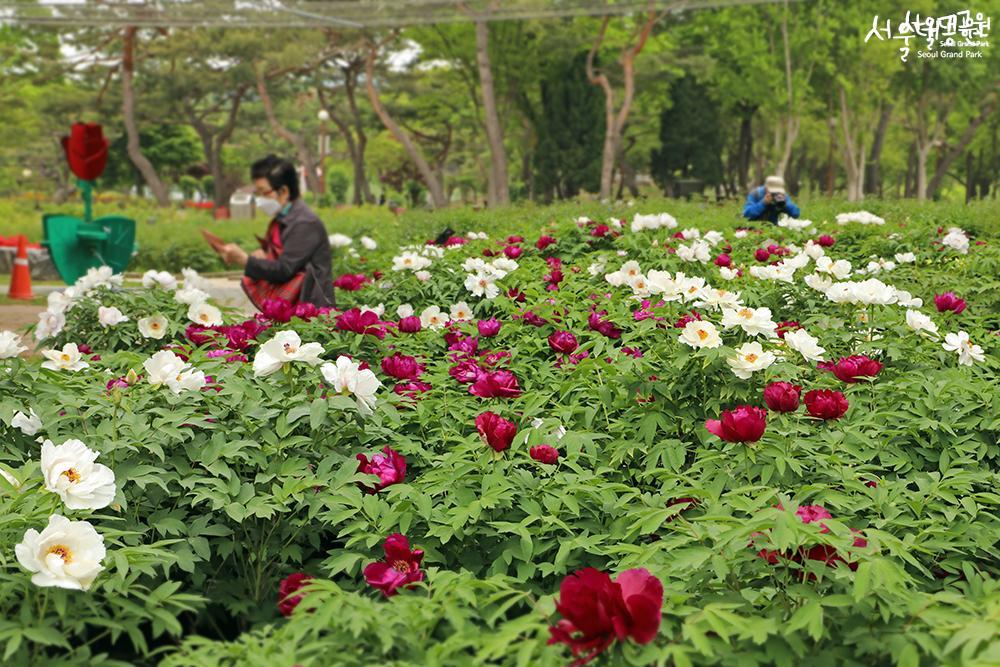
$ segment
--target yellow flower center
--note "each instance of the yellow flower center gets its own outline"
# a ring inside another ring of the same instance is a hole
[[[71,356],[70,355],[66,353],[62,353],[60,356],[61,360],[65,362],[69,362],[71,360]]]
[[[400,572],[405,572],[409,571],[409,563],[404,560],[397,560],[392,563],[392,568]]]
[[[72,483],[79,481],[80,477],[79,473],[75,469],[71,468],[66,470],[61,473],[64,476]]]
[[[283,346],[284,352],[289,355],[293,355],[297,352],[297,348],[293,345],[286,342]]]
[[[758,358],[757,354],[751,353],[750,353],[745,355],[745,360],[749,363],[754,363]]]
[[[68,563],[72,562],[73,554],[71,550],[65,545],[58,544],[52,546],[47,550],[46,555],[52,554],[56,554],[62,559],[64,563]]]
[[[697,332],[699,339],[703,341],[708,338],[709,335],[708,332],[703,329],[698,329]]]
[[[747,319],[751,319],[753,316],[753,311],[747,308],[744,308],[739,311],[738,315],[743,318]]]

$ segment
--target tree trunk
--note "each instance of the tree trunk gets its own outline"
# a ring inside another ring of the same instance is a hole
[[[368,96],[374,111],[383,124],[404,147],[425,183],[431,196],[432,203],[435,208],[445,208],[448,203],[441,183],[425,158],[421,150],[394,120],[383,106],[374,85],[374,65],[378,47],[372,45],[366,58],[365,73],[365,83]]]
[[[881,197],[883,193],[883,187],[881,169],[881,157],[885,139],[894,105],[883,100],[879,120],[873,140],[868,162],[865,180],[865,193],[870,194],[877,194]]]
[[[860,201],[864,195],[864,179],[865,171],[864,166],[865,156],[863,144],[860,140],[861,131],[856,138],[851,127],[850,110],[847,103],[846,90],[842,84],[839,89],[841,128],[843,136],[842,145],[846,174],[848,201],[853,202]]]
[[[124,32],[123,51],[121,70],[122,78],[122,114],[127,136],[127,152],[130,159],[142,176],[160,207],[169,206],[170,202],[167,188],[160,179],[153,165],[142,153],[135,115],[135,107],[133,83],[134,65],[135,37],[137,29],[133,27],[126,27]]]
[[[507,157],[503,141],[503,136],[498,114],[489,54],[489,28],[486,20],[480,19],[475,22],[476,46],[476,53],[479,77],[483,103],[485,127],[490,148],[491,166],[489,173],[489,206],[505,205],[510,202],[507,166]]]
[[[254,68],[257,89],[271,128],[281,137],[294,147],[298,159],[302,164],[305,175],[306,184],[309,191],[319,194],[324,193],[323,180],[317,172],[317,161],[306,140],[300,135],[293,132],[281,124],[275,112],[272,100],[268,92],[264,74],[256,64]]]
[[[904,190],[904,197],[913,197],[915,194],[915,183],[916,179],[915,175],[916,169],[916,142],[911,142],[908,153]]]
[[[747,104],[740,105],[741,115],[739,147],[737,166],[737,174],[741,191],[746,192],[749,188],[749,174],[753,149],[752,119],[757,108]]]
[[[614,92],[609,80],[604,73],[596,73],[594,69],[594,60],[603,41],[611,16],[605,16],[598,36],[588,54],[586,62],[586,73],[590,83],[601,87],[605,96],[606,127],[602,155],[600,199],[611,199],[615,163],[618,155],[622,135],[634,97],[634,60],[645,46],[653,27],[659,18],[655,12],[650,11],[634,43],[624,49],[619,59],[623,71],[624,91],[621,105],[616,112],[614,98]]]
[[[246,89],[241,87],[236,92],[230,104],[227,120],[223,126],[214,128],[203,120],[190,105],[185,106],[189,122],[200,138],[213,182],[213,202],[217,208],[227,206],[234,187],[225,177],[222,155],[223,147],[231,137],[235,127],[239,109]]]
[[[787,17],[788,13],[788,4],[786,0],[781,23],[781,29],[783,44],[788,112],[784,128],[785,132],[783,149],[775,170],[776,175],[783,177],[791,156],[793,146],[798,134],[800,123],[800,119],[795,115],[794,93],[792,73],[792,66]]]
[[[972,119],[955,145],[938,159],[933,176],[927,185],[925,196],[933,197],[947,173],[948,169],[957,157],[962,154],[973,139],[977,130],[992,114],[996,106],[996,99],[991,99],[983,105],[978,116]]]
[[[367,138],[364,130],[362,118],[356,103],[356,97],[355,93],[357,82],[358,71],[361,64],[360,59],[355,59],[344,69],[345,75],[345,91],[354,126],[354,131],[356,138],[356,153],[353,157],[354,165],[355,192],[360,188],[363,201],[370,204],[375,202],[365,170],[365,157]]]

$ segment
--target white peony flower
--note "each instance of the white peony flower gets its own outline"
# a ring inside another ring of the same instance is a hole
[[[35,330],[35,336],[36,340],[41,341],[51,337],[57,336],[65,326],[65,317],[63,312],[46,310],[39,314],[39,322]]]
[[[300,362],[312,365],[323,363],[319,356],[324,353],[324,349],[320,343],[313,342],[302,344],[299,335],[293,331],[281,331],[259,348],[253,362],[253,371],[255,377],[269,376],[282,368],[285,363]]]
[[[67,508],[75,510],[87,509],[94,510],[101,509],[111,504],[116,492],[115,477],[111,469],[101,464],[94,463],[99,453],[90,449],[80,440],[71,439],[58,446],[47,440],[43,442],[41,452],[41,469],[47,490],[60,496]]]
[[[812,225],[812,221],[805,219],[797,219],[783,214],[779,216],[777,223],[778,227],[799,231],[804,229]]]
[[[373,372],[369,369],[361,370],[358,363],[345,356],[339,356],[335,364],[327,362],[320,367],[320,371],[325,380],[330,384],[333,391],[342,394],[351,394],[355,396],[360,413],[367,415],[372,413],[376,400],[376,393],[381,384]]]
[[[662,213],[658,214],[649,214],[645,215],[639,214],[635,214],[631,226],[631,232],[637,232],[645,229],[654,230],[662,227],[671,228],[676,228],[678,224],[675,218],[667,213]],[[616,219],[613,220],[620,227],[620,222]]]
[[[144,288],[150,289],[156,287],[172,291],[177,289],[178,283],[175,277],[166,271],[147,270],[142,277],[142,284]]]
[[[736,376],[742,379],[749,379],[754,372],[765,369],[774,363],[776,357],[771,351],[764,351],[759,342],[750,342],[744,344],[736,350],[735,356],[729,357],[727,362]]]
[[[327,238],[331,247],[336,248],[345,247],[349,246],[353,243],[353,239],[350,237],[341,233],[334,233]]]
[[[423,328],[441,329],[448,321],[448,317],[442,313],[438,306],[429,306],[422,311],[420,315],[421,324]]]
[[[196,370],[173,352],[166,350],[161,350],[145,361],[143,365],[147,373],[147,378],[152,386],[166,386],[175,394],[202,388],[206,382],[204,372]]]
[[[616,271],[605,275],[605,280],[610,284],[617,287],[627,284],[629,280],[640,274],[641,270],[638,261],[630,260],[621,265],[621,267]]]
[[[737,269],[728,267],[720,267],[719,269],[720,275],[723,279],[728,280],[733,280],[739,277],[739,273]]]
[[[908,252],[904,253],[895,253],[894,258],[899,264],[906,263],[914,263],[916,260],[916,255],[912,252]]]
[[[963,230],[957,227],[950,227],[947,234],[943,237],[941,243],[945,246],[952,248],[962,254],[967,254],[969,247],[969,239]]]
[[[363,247],[368,250],[374,250],[377,248],[377,244],[375,240],[367,236],[360,236],[360,242]]]
[[[68,343],[63,346],[62,350],[57,350],[51,349],[42,351],[42,355],[48,360],[42,363],[42,367],[52,370],[66,370],[75,372],[88,367],[88,363],[82,360],[82,356],[76,343]]]
[[[830,277],[820,275],[815,273],[805,276],[804,281],[809,287],[817,291],[825,293],[834,284]]]
[[[415,252],[409,251],[401,254],[393,258],[392,270],[397,271],[405,270],[418,271],[431,266],[432,260],[426,257],[420,255]]]
[[[88,521],[71,521],[58,514],[49,516],[48,526],[40,533],[34,529],[27,529],[21,542],[15,546],[15,554],[19,563],[32,574],[31,580],[34,585],[42,587],[52,586],[69,589],[87,590],[103,569],[102,562],[107,554],[103,538]]]
[[[428,281],[431,277],[430,272],[425,270],[418,270],[414,272],[414,275],[419,281],[424,282]]]
[[[850,262],[844,259],[833,261],[829,256],[820,256],[816,261],[816,271],[829,274],[840,280],[842,280],[850,276],[852,272],[852,266]]]
[[[472,318],[472,312],[466,301],[458,301],[450,307],[450,314],[451,320],[458,321],[468,320]]]
[[[221,325],[223,322],[222,313],[218,308],[205,302],[198,302],[190,305],[187,312],[187,316],[189,320],[197,324],[207,327]]]
[[[675,280],[677,281],[680,294],[684,300],[689,302],[697,299],[706,285],[704,278],[696,277],[686,277],[683,273],[677,272]]]
[[[17,428],[25,435],[30,436],[36,435],[43,426],[42,421],[35,412],[33,408],[29,408],[29,414],[25,415],[22,411],[15,412],[10,421],[10,427]]]
[[[694,303],[695,307],[710,307],[718,309],[733,308],[741,308],[740,293],[733,292],[723,289],[712,288],[706,285],[701,291],[696,302]]]
[[[412,316],[414,312],[413,306],[408,303],[404,303],[397,307],[396,311],[397,315],[400,319]]]
[[[112,327],[122,322],[130,320],[116,307],[106,307],[102,305],[98,307],[98,320],[102,327]]]
[[[6,359],[16,357],[22,352],[28,349],[26,346],[21,345],[21,339],[19,335],[9,330],[4,330],[0,332],[0,359]]]
[[[181,270],[183,281],[183,287],[186,289],[195,289],[207,291],[209,284],[208,280],[200,276],[200,275],[196,270],[186,267]]]
[[[209,298],[209,294],[201,289],[194,287],[186,287],[176,291],[173,298],[179,303],[189,305],[193,305],[205,302]]]
[[[647,281],[649,285],[649,291],[653,294],[661,295],[664,300],[669,301],[675,301],[680,299],[682,295],[681,286],[669,271],[655,270],[649,270],[647,277]]]
[[[777,336],[777,324],[773,322],[770,309],[766,308],[753,309],[745,306],[737,310],[737,309],[724,308],[721,323],[723,327],[728,328],[739,326],[749,335],[759,335],[772,338]]]
[[[906,325],[915,331],[926,331],[932,333],[937,333],[938,327],[929,316],[916,310],[907,309],[906,314]]]
[[[57,313],[65,313],[73,303],[75,296],[75,289],[71,287],[64,290],[50,292],[47,298],[47,308],[50,312]]]
[[[680,341],[694,348],[716,348],[722,345],[722,341],[716,328],[711,322],[695,320],[687,323],[679,336]]]
[[[843,225],[852,222],[856,222],[860,224],[874,224],[881,225],[885,223],[884,219],[867,211],[852,212],[837,214],[836,219],[837,223]]]
[[[800,353],[806,361],[824,361],[824,355],[826,350],[818,345],[818,339],[812,336],[804,329],[798,329],[791,331],[786,331],[783,338],[786,345],[791,349]]]
[[[948,333],[945,337],[945,341],[942,345],[944,350],[958,353],[959,357],[958,361],[960,365],[972,365],[973,361],[982,362],[986,359],[983,350],[979,345],[972,343],[967,332],[963,331],[956,333]]]
[[[499,295],[499,288],[496,284],[495,279],[492,275],[480,272],[481,273],[470,274],[466,277],[464,284],[465,288],[473,295],[479,297],[483,297],[487,299],[493,299]]]
[[[642,298],[649,296],[651,294],[650,285],[646,277],[640,273],[629,278],[627,284],[632,290],[634,296]]]
[[[166,318],[158,313],[151,316],[139,319],[137,323],[138,330],[143,337],[158,340],[162,339],[166,333],[168,328],[168,322]]]

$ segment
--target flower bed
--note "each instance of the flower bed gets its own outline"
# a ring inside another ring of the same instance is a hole
[[[340,312],[270,302],[260,316],[244,320],[209,303],[196,274],[147,273],[142,291],[120,291],[115,276],[96,270],[50,304],[36,331],[43,355],[24,359],[16,336],[0,333],[0,426],[5,443],[0,484],[2,551],[0,648],[7,663],[218,665],[277,664],[669,664],[986,664],[1000,648],[998,443],[1000,396],[996,386],[998,238],[985,233],[851,213],[837,221],[742,229],[736,221],[689,226],[682,215],[525,222],[520,234],[493,237],[469,227],[440,244],[394,248],[380,266],[358,263],[338,282]]]

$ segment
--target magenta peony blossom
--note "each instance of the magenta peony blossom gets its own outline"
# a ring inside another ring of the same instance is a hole
[[[768,261],[771,253],[767,249],[763,248],[758,248],[755,252],[755,259],[761,262]]]
[[[469,388],[469,393],[484,398],[513,398],[521,394],[516,376],[511,371],[503,370],[482,374]]]
[[[934,296],[935,306],[939,312],[943,312],[950,311],[958,315],[965,310],[967,306],[967,302],[963,299],[958,297],[952,292],[947,292],[942,294],[938,294]]]
[[[572,354],[578,347],[578,343],[576,338],[570,331],[557,331],[549,335],[548,340],[549,346],[556,352],[562,354]]]
[[[517,431],[516,424],[490,411],[486,411],[476,417],[476,428],[484,442],[497,452],[501,452],[509,448]]]
[[[559,456],[558,450],[550,445],[543,444],[541,445],[534,446],[529,449],[529,456],[534,460],[544,464],[553,464],[557,463]]]
[[[356,457],[359,462],[357,471],[365,474],[374,475],[379,478],[379,482],[373,486],[359,485],[369,493],[374,493],[391,485],[403,482],[406,474],[406,458],[386,445],[382,453],[373,454],[370,460],[365,454],[357,454]]]
[[[492,317],[487,320],[479,320],[477,323],[477,328],[480,336],[485,337],[493,337],[498,334],[502,324],[500,321]]]
[[[801,386],[796,385],[786,382],[773,382],[766,387],[763,393],[765,402],[769,409],[776,412],[793,412],[798,409],[800,402],[800,396]]]
[[[557,241],[555,238],[549,235],[542,235],[536,242],[536,248],[539,250],[543,250],[549,246],[556,243]]]
[[[424,574],[419,568],[424,554],[422,550],[411,550],[407,539],[403,534],[395,533],[387,537],[384,545],[385,559],[367,565],[364,569],[364,577],[369,585],[383,592],[386,597],[390,597],[396,594],[399,588],[407,587],[424,580]]]
[[[371,311],[362,311],[358,308],[353,308],[338,315],[335,321],[336,328],[341,331],[347,331],[359,334],[365,334],[372,335],[380,339],[384,339],[385,335],[385,323],[381,322],[377,314]]]
[[[811,390],[804,395],[804,402],[809,415],[825,420],[832,420],[842,418],[848,409],[849,404],[842,392],[830,390]]]
[[[302,594],[294,595],[300,590],[312,579],[311,575],[300,572],[288,576],[280,582],[278,590],[278,608],[280,613],[286,617],[290,617],[303,598]]]
[[[394,378],[402,380],[418,380],[425,369],[423,365],[419,364],[414,357],[397,353],[383,359],[381,363],[382,370],[388,375]]]
[[[711,433],[728,442],[752,443],[760,440],[766,430],[766,411],[759,407],[744,405],[730,411],[723,411],[720,420],[707,420],[704,427]]]
[[[852,356],[840,358],[830,369],[837,378],[846,383],[854,383],[864,378],[873,378],[877,376],[884,366],[880,362],[865,355],[852,355]]]
[[[415,333],[420,331],[422,327],[421,321],[418,316],[408,316],[399,320],[398,327],[399,331],[406,333]]]

